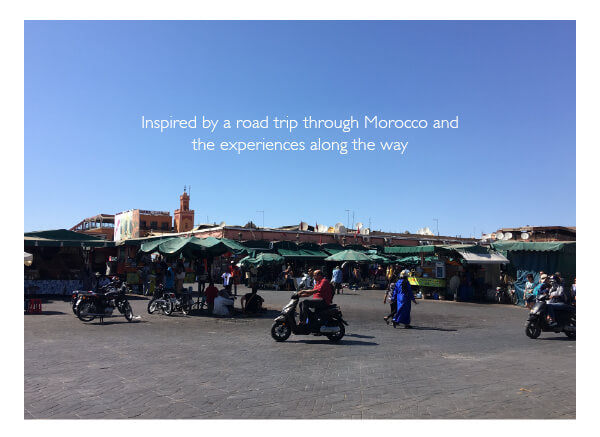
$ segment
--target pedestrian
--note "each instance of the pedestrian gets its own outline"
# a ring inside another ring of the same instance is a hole
[[[176,270],[175,281],[175,285],[176,293],[178,293],[183,289],[183,285],[185,278],[185,270],[183,266],[181,265],[177,265]]]
[[[217,296],[219,292],[219,290],[214,286],[214,282],[210,281],[204,292],[206,297],[206,301],[209,314],[213,314],[214,305],[214,301]]]
[[[230,267],[231,280],[233,284],[234,296],[237,296],[237,286],[238,286],[240,282],[241,272],[239,267],[232,260]]]
[[[231,276],[232,276],[230,272],[226,272],[221,275],[221,276],[223,280],[223,286],[224,286],[226,290],[230,290],[231,286]]]
[[[394,328],[401,323],[405,325],[405,328],[413,328],[410,324],[411,319],[410,315],[411,311],[411,302],[417,303],[408,279],[408,270],[403,270],[400,275],[400,279],[396,282],[392,298],[396,300],[397,304],[397,308],[396,313],[393,318],[393,324]]]
[[[394,292],[396,275],[394,273],[390,278],[390,282],[385,293],[383,303],[389,302],[390,306],[390,313],[384,317],[385,322],[389,325],[389,319],[394,317],[397,309],[397,303],[394,299]]]
[[[534,297],[533,292],[533,291],[535,287],[533,274],[527,274],[527,280],[525,284],[524,291],[524,297],[525,307],[529,309],[533,304]]]
[[[196,263],[196,270],[198,285],[198,291],[201,296],[204,292],[205,288],[205,283],[207,279],[207,273],[204,264],[203,260],[198,259]]]
[[[343,280],[343,273],[339,265],[338,266],[337,264],[332,273],[332,278],[331,285],[332,285],[334,289],[334,293],[340,294],[340,290],[343,294],[342,284]]]

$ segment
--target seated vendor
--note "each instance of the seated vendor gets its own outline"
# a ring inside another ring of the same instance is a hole
[[[234,309],[233,307],[234,303],[234,299],[230,297],[229,293],[225,290],[221,290],[217,296],[214,301],[213,315],[222,316],[229,316],[233,315]]]
[[[258,287],[254,286],[251,293],[248,293],[243,296],[241,300],[241,306],[244,313],[251,314],[255,314],[262,311],[262,305],[264,300],[261,296],[257,294],[257,288]]]

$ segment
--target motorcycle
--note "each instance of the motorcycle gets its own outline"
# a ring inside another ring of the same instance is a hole
[[[553,332],[557,333],[564,332],[567,337],[572,339],[576,339],[576,311],[575,306],[571,305],[563,309],[554,309],[556,326],[550,326],[548,321],[547,296],[543,295],[537,298],[534,305],[530,311],[525,332],[528,337],[535,339],[543,332]]]
[[[516,305],[518,302],[518,296],[515,291],[514,287],[510,287],[507,285],[504,285],[496,287],[495,299],[494,297],[495,302],[502,304],[507,303]]]
[[[325,335],[330,341],[335,342],[339,341],[345,334],[345,328],[348,324],[342,317],[341,311],[338,305],[333,304],[315,311],[309,310],[308,323],[304,325],[299,325],[296,321],[296,309],[299,302],[299,296],[296,292],[291,295],[291,301],[283,307],[281,313],[275,320],[271,328],[271,335],[274,340],[280,342],[287,340],[292,333],[296,335]]]
[[[160,310],[166,315],[171,315],[173,311],[173,302],[175,299],[175,294],[170,292],[166,292],[163,285],[159,284],[153,295],[152,299],[148,302],[147,310],[149,314],[153,314],[156,310]]]
[[[132,292],[126,282],[122,281],[117,277],[113,277],[110,283],[100,288],[98,292],[104,293],[115,290],[122,289],[123,293]],[[73,313],[77,316],[77,310],[80,305],[82,301],[82,296],[89,295],[95,292],[91,290],[74,290],[71,295],[71,304]]]
[[[79,294],[76,310],[77,317],[82,321],[89,322],[98,317],[103,324],[105,317],[111,317],[115,308],[118,309],[119,313],[123,314],[128,322],[133,321],[133,314],[131,306],[127,299],[125,292],[127,288],[123,286],[119,288],[114,287],[97,292],[90,291]]]

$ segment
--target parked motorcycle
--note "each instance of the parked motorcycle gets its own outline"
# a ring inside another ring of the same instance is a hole
[[[160,310],[166,315],[171,315],[173,311],[173,302],[175,299],[175,293],[165,292],[163,284],[159,284],[155,290],[152,299],[148,302],[147,310],[149,314],[153,314],[156,310]]]
[[[110,283],[100,288],[98,291],[102,293],[105,293],[109,291],[118,291],[120,288],[124,294],[131,291],[129,287],[126,282],[122,281],[116,276],[112,278]],[[95,292],[91,290],[73,290],[71,297],[71,304],[73,313],[77,316],[77,310],[82,301],[81,297],[85,295],[89,295]]]
[[[291,301],[283,307],[281,313],[275,320],[271,328],[271,335],[273,339],[279,342],[287,340],[292,333],[296,335],[326,335],[330,341],[335,342],[339,341],[345,334],[345,326],[349,325],[342,317],[341,311],[338,305],[332,304],[316,311],[309,310],[308,324],[304,325],[299,325],[296,320],[296,310],[299,300],[298,292],[291,295]]]
[[[77,303],[76,312],[77,317],[84,322],[88,322],[93,320],[98,316],[102,324],[105,317],[111,317],[115,308],[118,309],[119,313],[123,314],[128,322],[133,321],[133,314],[131,306],[127,299],[125,291],[126,287],[111,288],[107,291],[91,292],[80,293],[78,298],[79,302]]]
[[[553,332],[557,333],[564,332],[566,336],[572,339],[576,339],[576,311],[575,306],[571,305],[563,309],[555,309],[554,313],[555,317],[556,326],[550,326],[548,320],[548,305],[547,300],[548,298],[545,294],[537,298],[534,305],[530,311],[525,332],[527,336],[533,339],[537,338],[543,332]]]
[[[173,311],[181,311],[184,315],[188,315],[191,311],[194,303],[190,293],[184,292],[178,297],[173,293],[170,294],[172,295],[171,299]]]

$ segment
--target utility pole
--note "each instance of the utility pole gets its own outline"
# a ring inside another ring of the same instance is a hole
[[[432,219],[435,221],[436,221],[436,225],[437,235],[439,238],[439,220],[436,218]]]
[[[261,211],[257,211],[255,212],[262,213],[262,228],[264,228],[264,210],[259,210]]]
[[[354,211],[352,211],[352,224],[351,229],[354,229]]]
[[[347,212],[347,222],[346,224],[349,229],[349,224],[350,220],[349,218],[350,210],[348,209],[344,210]]]

